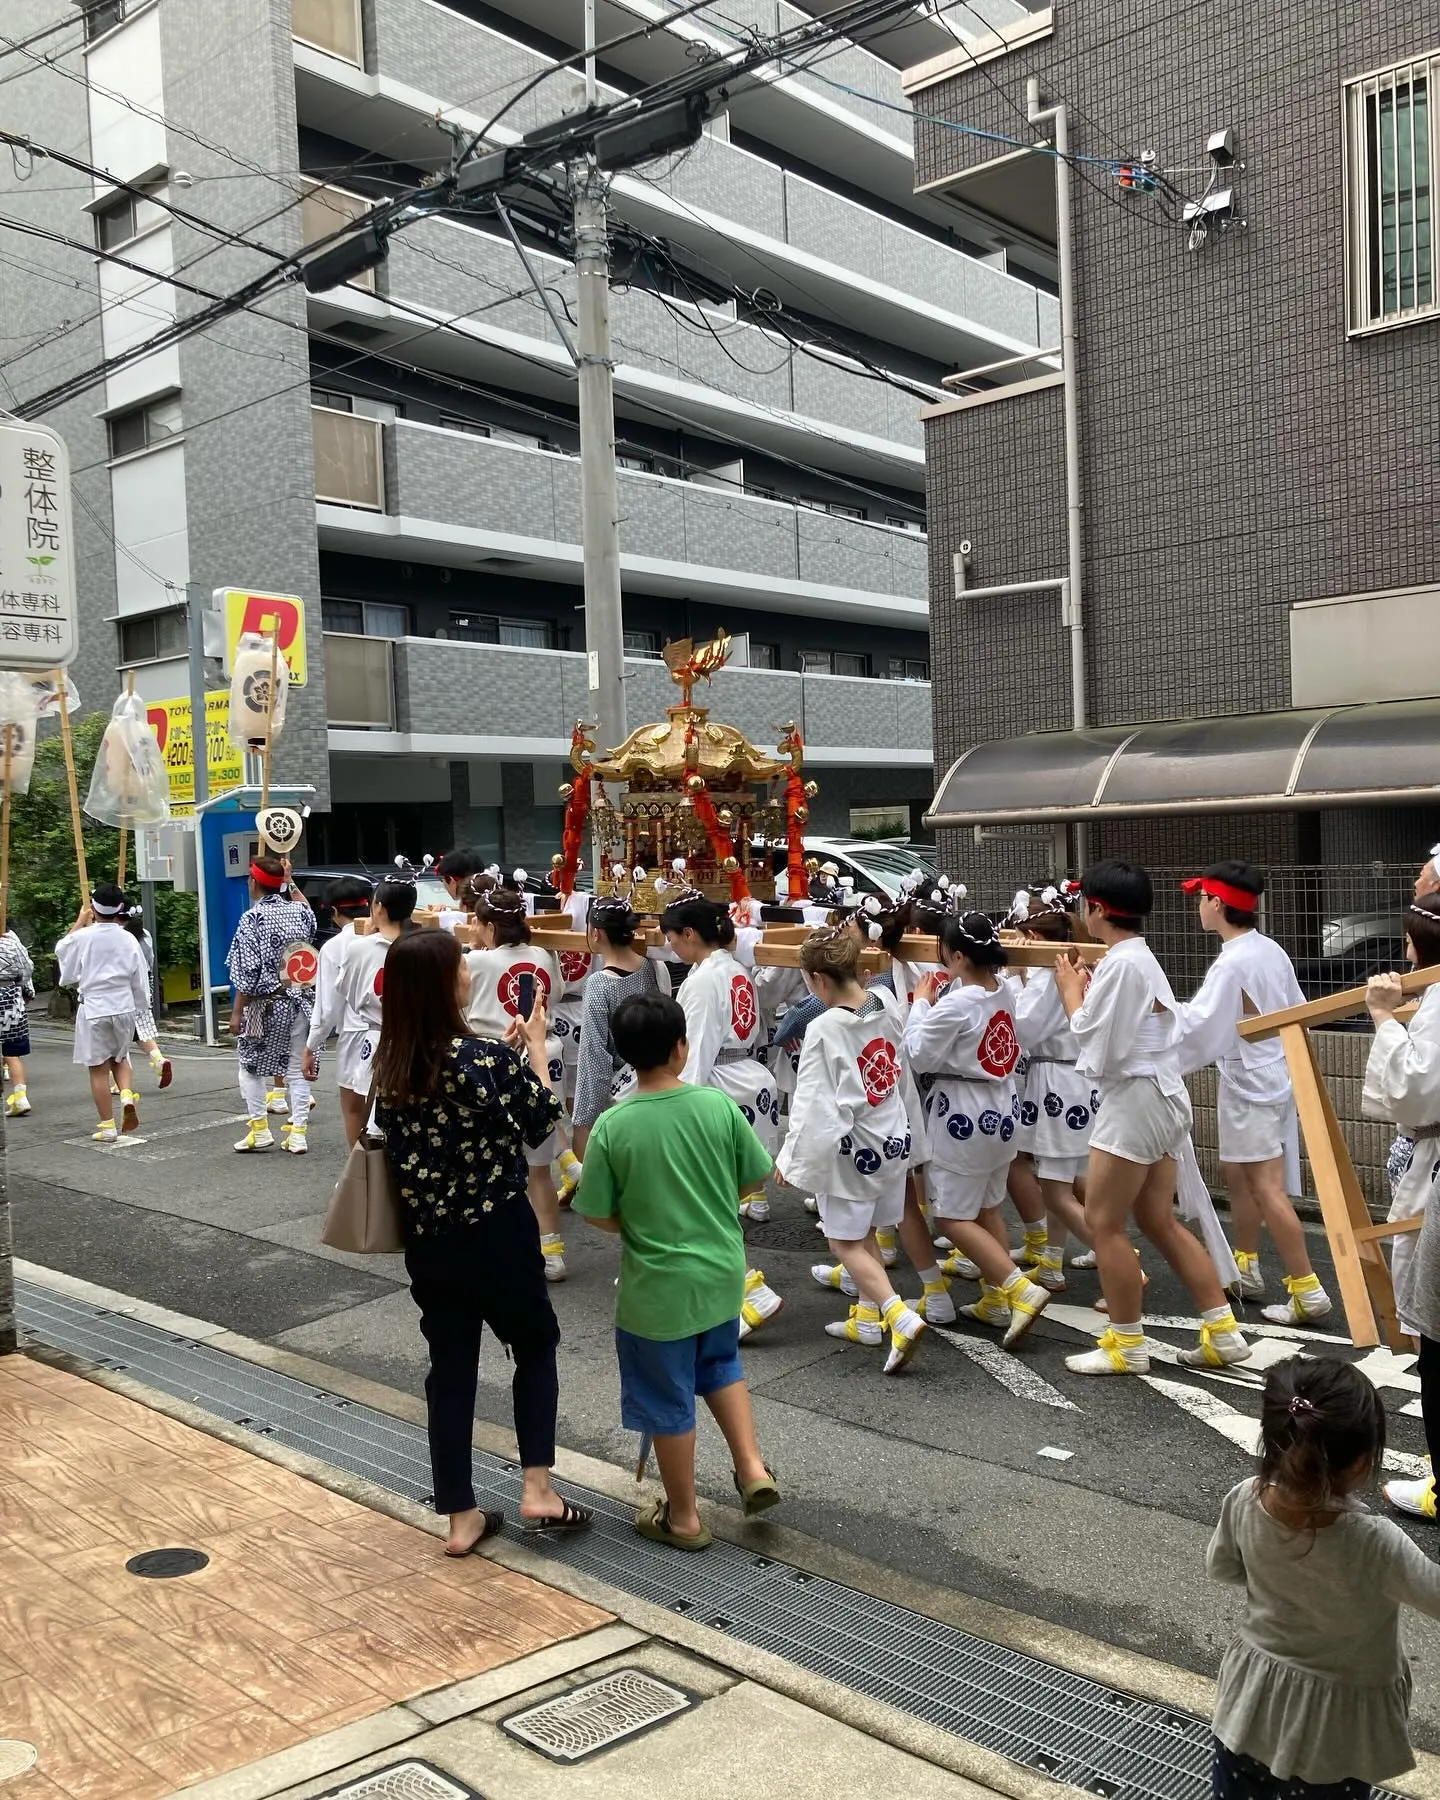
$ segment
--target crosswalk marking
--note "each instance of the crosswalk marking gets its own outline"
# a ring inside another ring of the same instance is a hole
[[[932,1326],[931,1331],[958,1350],[1019,1399],[1044,1405],[1057,1410],[1079,1412],[1080,1408],[1062,1394],[1025,1362],[990,1341],[972,1337],[938,1326]]]

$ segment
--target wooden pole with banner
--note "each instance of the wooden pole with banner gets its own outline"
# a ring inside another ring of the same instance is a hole
[[[1279,1036],[1286,1055],[1301,1130],[1329,1243],[1351,1340],[1358,1347],[1378,1346],[1382,1329],[1390,1349],[1400,1351],[1414,1348],[1397,1317],[1390,1271],[1380,1243],[1421,1228],[1422,1217],[1377,1224],[1372,1220],[1337,1116],[1321,1075],[1308,1034],[1310,1028],[1353,1016],[1364,1011],[1366,988],[1357,986],[1313,1002],[1240,1020],[1238,1033],[1249,1040]],[[1400,987],[1409,996],[1440,980],[1440,965],[1403,975]]]
[[[67,778],[78,874],[81,887],[82,905],[89,903],[90,889],[85,852],[81,809],[68,707],[68,693],[64,668],[55,671],[59,706],[59,715]]]
[[[0,935],[8,929],[9,872],[11,827],[13,725],[7,723],[3,729],[3,765],[0,769],[0,780],[3,784],[3,797],[0,801]]]
[[[119,840],[116,883],[123,891],[125,886],[127,855],[127,829],[122,824],[119,829]],[[135,688],[134,669],[127,671],[127,695],[133,697]]]
[[[279,660],[279,622],[272,622],[270,633],[271,649],[270,672],[266,714],[266,732],[262,752],[261,812],[265,811],[269,804],[270,776],[275,707]]]

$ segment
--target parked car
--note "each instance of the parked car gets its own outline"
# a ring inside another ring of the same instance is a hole
[[[1319,955],[1297,960],[1297,973],[1303,990],[1314,1000],[1363,983],[1373,974],[1404,969],[1405,940],[1401,912],[1388,910],[1340,915],[1321,923]]]
[[[925,853],[929,847],[914,847],[900,840],[874,840],[807,836],[804,841],[806,858],[835,864],[841,877],[852,877],[856,893],[862,896],[873,895],[883,900],[897,898],[906,877],[915,871],[932,876],[937,870],[933,852]],[[772,862],[777,871],[784,866],[785,848],[779,844],[772,846]]]
[[[317,922],[316,943],[322,944],[336,934],[337,928],[327,900],[331,887],[340,877],[359,876],[375,884],[396,873],[392,864],[375,866],[356,863],[347,865],[335,864],[322,867],[303,867],[293,871],[294,880],[315,912]],[[433,875],[422,875],[417,880],[417,906],[424,908],[444,908],[454,905],[441,879]]]

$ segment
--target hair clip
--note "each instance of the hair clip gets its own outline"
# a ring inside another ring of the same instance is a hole
[[[1306,1413],[1315,1414],[1317,1410],[1309,1399],[1300,1395],[1293,1395],[1288,1404],[1288,1411],[1293,1417]]]

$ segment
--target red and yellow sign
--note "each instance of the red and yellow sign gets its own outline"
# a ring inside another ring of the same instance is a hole
[[[156,736],[167,770],[172,816],[193,817],[195,794],[190,698],[186,697],[149,702],[146,717]],[[206,694],[206,729],[210,794],[214,795],[244,784],[243,754],[232,745],[228,735],[229,691],[224,689]]]
[[[273,627],[277,632],[280,651],[286,662],[291,687],[304,687],[307,683],[304,602],[296,596],[228,589],[215,590],[224,620],[226,648],[225,667],[232,670],[240,636],[248,631],[266,636]]]

